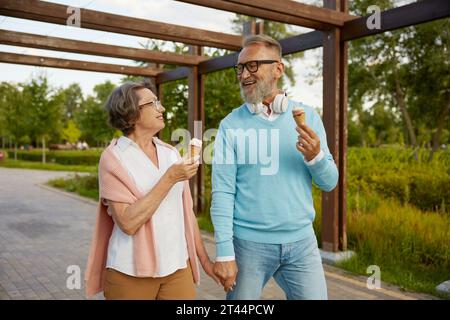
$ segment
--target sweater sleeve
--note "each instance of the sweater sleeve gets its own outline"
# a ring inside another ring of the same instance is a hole
[[[313,123],[312,128],[320,138],[321,151],[325,154],[320,160],[311,165],[308,165],[307,167],[314,181],[318,187],[322,190],[327,192],[331,191],[336,187],[338,180],[338,170],[333,158],[329,150],[327,143],[326,133],[321,119],[317,112],[313,111]]]
[[[214,145],[214,156],[212,166],[212,193],[211,216],[215,231],[216,251],[216,256],[234,256],[233,237],[233,225],[234,207],[236,188],[236,174],[237,170],[236,155],[233,143],[232,135],[228,135],[223,123],[221,123],[218,132]]]

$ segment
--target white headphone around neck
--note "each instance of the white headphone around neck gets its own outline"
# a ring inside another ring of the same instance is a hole
[[[283,113],[287,110],[288,104],[288,99],[286,91],[281,93],[276,95],[273,101],[270,106],[275,113]],[[257,104],[248,104],[250,107],[250,112],[258,114],[264,111],[264,106],[262,102],[261,102]]]

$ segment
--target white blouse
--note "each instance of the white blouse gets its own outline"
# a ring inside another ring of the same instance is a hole
[[[173,186],[152,217],[157,263],[156,277],[163,277],[173,273],[179,269],[186,268],[188,256],[187,245],[185,237],[182,196],[183,190],[183,182],[179,182]],[[128,172],[140,192],[145,195],[150,191],[172,164],[178,160],[177,153],[171,149],[155,142],[157,152],[159,168],[156,167],[150,159],[135,142],[122,135],[113,149],[114,153]],[[115,222],[109,243],[106,267],[113,269],[132,276],[136,276],[133,254],[133,236],[126,235]]]

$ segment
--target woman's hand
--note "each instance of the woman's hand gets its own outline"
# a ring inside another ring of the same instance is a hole
[[[206,274],[210,277],[219,285],[221,284],[220,280],[217,276],[214,271],[214,263],[209,259],[207,259],[207,261],[203,263],[203,265],[202,266]]]
[[[194,176],[197,173],[199,165],[198,161],[198,157],[191,158],[184,160],[180,160],[175,163],[166,171],[165,175],[173,185],[174,184],[181,181],[187,180]]]

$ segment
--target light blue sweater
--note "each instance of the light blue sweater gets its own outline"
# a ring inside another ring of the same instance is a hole
[[[299,241],[313,233],[312,225],[315,215],[312,197],[312,179],[323,191],[330,191],[335,188],[338,180],[338,171],[327,145],[325,131],[320,117],[313,108],[290,100],[288,110],[273,121],[268,121],[249,111],[245,104],[234,110],[221,121],[218,134],[214,144],[214,157],[212,169],[212,196],[211,215],[215,233],[217,256],[234,256],[233,236],[240,239],[263,243],[281,244]],[[296,105],[302,106],[306,114],[306,124],[315,131],[320,138],[321,148],[325,155],[321,160],[310,166],[306,165],[302,155],[296,148],[298,134],[295,129],[296,125],[292,115],[292,108]]]

